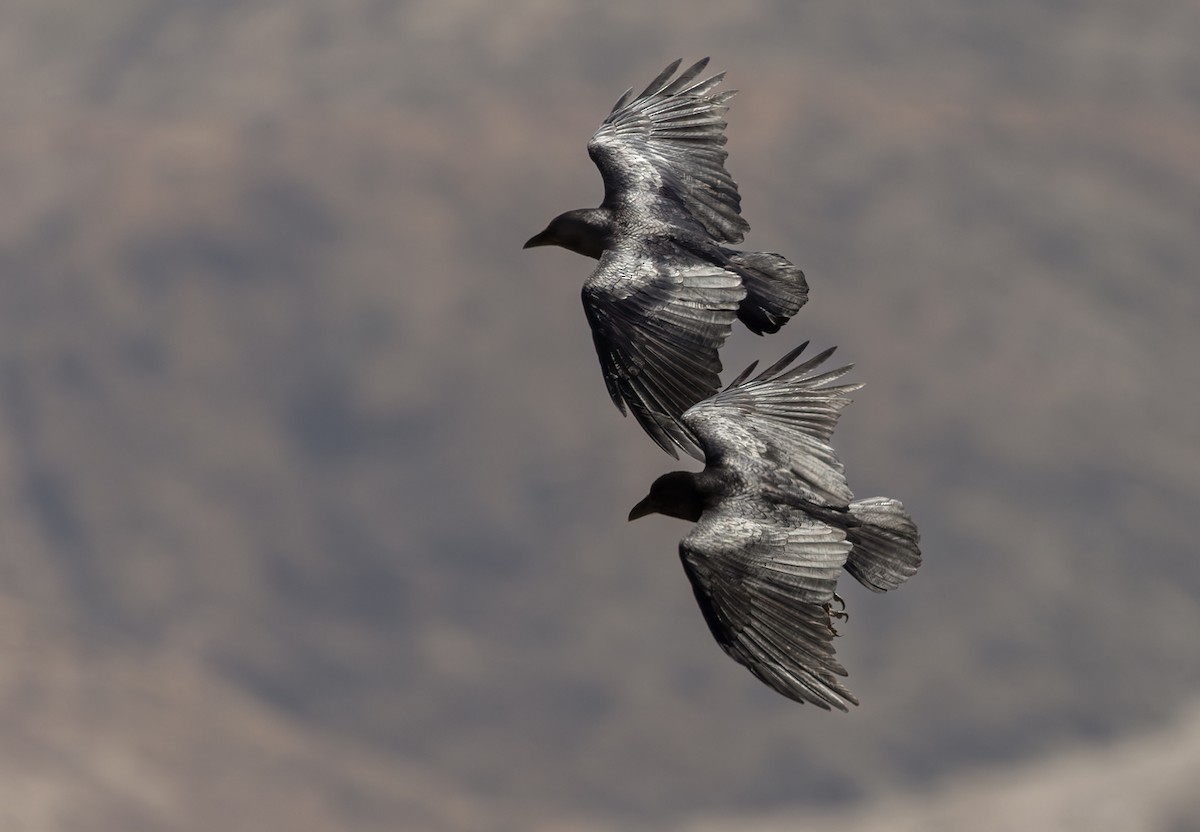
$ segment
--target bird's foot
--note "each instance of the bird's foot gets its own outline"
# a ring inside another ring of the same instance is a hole
[[[844,599],[835,592],[833,598],[839,604],[840,608],[839,610],[835,612],[831,610],[830,613],[833,617],[843,620],[848,620],[849,616],[847,612],[845,612],[846,606]]]
[[[849,616],[845,609],[845,601],[835,592],[832,599],[837,602],[841,607],[837,610],[833,610],[831,603],[827,602],[823,605],[823,609],[830,618],[839,620],[848,621]],[[834,629],[834,634],[837,635],[837,631]],[[831,629],[833,629],[831,622]]]

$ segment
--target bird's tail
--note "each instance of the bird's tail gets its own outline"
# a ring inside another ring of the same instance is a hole
[[[916,572],[922,560],[919,544],[919,532],[901,502],[892,498],[876,497],[850,502],[849,511],[859,524],[847,529],[847,538],[854,546],[845,565],[846,570],[868,589],[879,593],[896,588]]]
[[[729,264],[742,278],[748,294],[739,307],[738,318],[750,329],[758,335],[777,332],[807,301],[808,287],[803,272],[783,256],[774,253],[729,251]]]

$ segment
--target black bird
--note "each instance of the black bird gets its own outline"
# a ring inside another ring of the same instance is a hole
[[[842,567],[873,592],[894,589],[915,573],[921,562],[918,530],[900,502],[889,498],[854,499],[830,442],[840,411],[860,384],[833,385],[852,365],[816,374],[817,368],[834,352],[832,348],[789,370],[806,343],[751,380],[753,364],[723,391],[689,409],[681,418],[703,446],[706,467],[699,473],[677,471],[660,476],[628,516],[631,520],[656,512],[697,523],[678,547],[683,565],[709,629],[725,652],[773,689],[792,700],[845,710],[857,701],[838,679],[847,673],[834,658],[832,618],[846,615],[832,608]]]
[[[588,152],[602,174],[605,192],[599,208],[577,209],[561,214],[523,247],[557,245],[601,261],[583,286],[583,302],[610,396],[623,414],[627,407],[649,435],[673,457],[678,447],[702,459],[695,436],[680,420],[685,409],[720,390],[718,352],[737,317],[756,334],[775,333],[807,301],[807,286],[803,273],[779,254],[742,252],[722,244],[740,242],[750,225],[740,216],[740,195],[725,166],[725,114],[732,91],[714,93],[724,73],[695,81],[709,61],[706,57],[671,80],[681,61],[674,61],[637,97],[628,89],[588,143]]]

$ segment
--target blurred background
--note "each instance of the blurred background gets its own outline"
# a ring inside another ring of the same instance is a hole
[[[287,1],[7,0],[0,7],[0,822],[2,830],[598,830],[1200,829],[1200,563],[1195,525],[1200,489],[1200,6],[1194,3],[750,2]],[[921,526],[926,562],[914,581],[884,597],[844,584],[850,616],[836,645],[861,708],[832,715],[776,696],[722,654],[707,632],[675,553],[687,525],[661,516],[627,525],[624,516],[658,474],[679,467],[609,403],[577,295],[593,263],[562,250],[520,250],[560,210],[598,204],[602,186],[584,144],[626,86],[642,87],[671,59],[707,56],[738,90],[729,115],[729,169],[740,184],[751,249],[784,252],[808,273],[811,302],[780,334],[764,339],[737,330],[724,353],[727,379],[752,359],[773,360],[806,338],[854,363],[861,390],[834,440],[857,494],[901,497]]]

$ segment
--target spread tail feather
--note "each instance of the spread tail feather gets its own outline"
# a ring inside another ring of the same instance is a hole
[[[849,511],[859,524],[847,530],[847,536],[853,547],[844,568],[867,588],[876,592],[882,592],[896,588],[916,572],[922,560],[919,544],[919,532],[901,502],[890,498],[877,497],[850,502]]]
[[[729,252],[729,263],[742,279],[748,294],[739,307],[738,318],[755,334],[775,333],[806,303],[808,288],[803,272],[783,256],[770,252]]]

